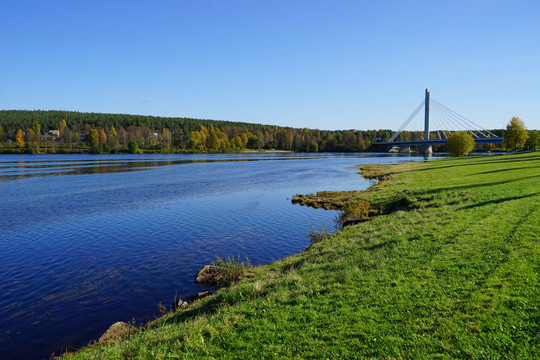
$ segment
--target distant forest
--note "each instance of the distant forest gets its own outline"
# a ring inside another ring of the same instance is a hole
[[[268,125],[202,119],[116,114],[70,112],[66,111],[45,111],[1,110],[0,115],[0,153],[76,153],[161,152],[165,153],[174,152],[188,153],[193,152],[239,152],[247,149],[258,150],[272,149],[279,150],[317,152],[359,152],[372,150],[374,142],[387,141],[393,133],[392,129],[363,131],[354,129],[337,131],[283,127]],[[397,140],[414,140],[423,139],[423,133],[419,131],[413,132],[403,131]],[[492,132],[502,136],[502,130]]]

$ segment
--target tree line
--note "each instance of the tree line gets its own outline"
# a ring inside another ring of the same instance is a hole
[[[388,140],[392,134],[392,130],[377,130],[363,131],[355,130],[335,131],[301,128],[282,127],[278,126],[226,121],[186,118],[174,118],[134,115],[71,112],[63,111],[42,111],[2,110],[0,114],[0,141],[4,152],[46,152],[50,153],[61,152],[186,152],[227,152],[242,151],[246,149],[262,150],[267,149],[316,152],[321,151],[368,151],[374,142]],[[420,132],[410,132],[401,136],[415,138],[420,136]]]
[[[326,130],[284,127],[269,125],[202,119],[116,114],[70,112],[66,111],[47,111],[1,110],[0,115],[0,153],[71,153],[166,152],[238,152],[246,149],[259,150],[276,150],[318,152],[359,152],[376,150],[374,144],[390,140],[393,131],[387,129],[375,130]],[[396,140],[403,141],[424,139],[423,131],[403,131]],[[503,137],[504,130],[492,130],[498,136]],[[496,147],[492,144],[478,150],[492,150]],[[442,146],[436,146],[433,151],[442,150]],[[436,133],[432,133],[429,137],[436,138]]]

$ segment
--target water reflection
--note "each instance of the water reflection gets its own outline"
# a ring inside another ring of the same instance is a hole
[[[277,161],[339,157],[346,158],[360,156],[358,154],[352,153],[336,154],[332,153],[320,154],[292,153],[246,153],[242,154],[204,154],[182,155],[158,155],[147,158],[135,155],[130,158],[125,157],[115,158],[116,155],[72,155],[76,158],[65,159],[65,155],[55,155],[50,159],[32,155],[21,155],[25,160],[11,160],[10,155],[0,157],[0,181],[14,180],[35,177],[73,175],[122,173],[127,172],[149,170],[166,166],[202,163],[261,161]],[[360,155],[365,158],[392,157],[410,157],[403,154],[386,154],[371,153]],[[425,161],[431,159],[433,155],[421,155]],[[419,157],[413,156],[417,161]]]
[[[73,175],[98,174],[118,173],[136,171],[150,170],[158,167],[176,165],[202,163],[235,162],[281,160],[293,160],[299,158],[291,158],[287,159],[223,159],[175,160],[117,160],[113,161],[101,160],[97,160],[85,162],[77,161],[39,161],[41,162],[28,161],[8,162],[0,163],[0,181],[5,180],[23,179],[30,177]]]

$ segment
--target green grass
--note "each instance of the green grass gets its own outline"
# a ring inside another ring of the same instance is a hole
[[[372,207],[386,210],[384,214],[364,223],[346,228],[325,240],[314,244],[302,253],[251,271],[242,281],[194,304],[188,309],[169,314],[122,339],[103,345],[93,345],[65,357],[80,359],[172,359],[231,358],[238,359],[307,358],[397,359],[498,358],[525,359],[540,357],[540,153],[522,153],[501,156],[448,159],[364,169],[384,180],[371,191],[359,194],[360,199],[369,201]]]

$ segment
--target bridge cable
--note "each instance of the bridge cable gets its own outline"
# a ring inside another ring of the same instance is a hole
[[[443,125],[442,127],[442,123],[439,112],[437,108],[433,108],[433,116],[436,122],[436,128],[437,136],[439,140],[442,140],[441,132]],[[447,139],[446,135],[443,130],[443,136]]]
[[[442,139],[441,136],[439,129],[441,127],[439,121],[438,117],[438,113],[433,109],[434,110],[430,116],[430,121],[432,118],[436,129],[432,130],[430,125],[430,132],[432,131],[436,132],[437,137],[440,141]]]
[[[447,132],[448,131],[443,128],[448,128],[448,125],[447,125],[442,113],[441,112],[436,106],[433,106],[429,109],[432,110],[430,118],[434,120],[434,127],[430,126],[430,133],[432,132],[436,132],[437,134],[438,139],[442,140],[443,138],[447,140],[448,139]],[[442,135],[441,137],[441,133],[442,131]]]
[[[454,114],[448,111],[449,109],[445,107],[441,106],[440,108],[441,110],[450,121],[454,123],[454,125],[457,125],[457,130],[458,128],[459,132],[461,127],[465,132],[467,132],[471,133],[474,137],[479,138],[479,136],[472,130],[471,129],[470,124],[469,124]],[[433,102],[436,106],[441,104],[435,101]]]
[[[435,113],[437,118],[440,122],[439,128],[440,127],[445,138],[445,139],[449,139],[448,138],[447,132],[451,134],[450,128],[451,130],[452,126],[449,126],[446,120],[442,115],[441,112],[438,107],[434,106],[433,108],[434,112],[434,115]]]
[[[485,131],[489,133],[489,132],[478,125],[459,114],[447,107],[442,104],[435,101],[438,105],[450,115],[451,114],[454,118],[459,119],[459,121],[466,124],[469,128],[469,131],[474,131],[478,132],[479,133],[483,136],[487,138],[488,136],[478,129],[478,128],[480,129]],[[471,124],[477,127],[477,129],[471,130],[473,128]],[[494,134],[490,133],[491,134],[495,136]]]
[[[439,115],[443,126],[440,127],[444,127],[443,132],[444,136],[448,141],[448,135],[452,136],[452,130],[454,127],[446,118],[440,109],[436,106],[433,107],[433,108]]]
[[[486,138],[490,137],[488,136],[480,130],[474,128],[475,125],[467,119],[454,112],[452,112],[450,108],[445,107],[441,104],[440,104],[445,111],[462,123],[464,123],[468,127],[468,131],[472,134],[477,138]],[[479,137],[476,133],[480,134],[480,136]]]
[[[477,130],[473,130],[470,125],[469,123],[465,122],[460,118],[453,114],[448,111],[445,108],[441,107],[442,111],[446,113],[446,117],[447,116],[454,119],[465,131],[471,133],[474,137],[479,138],[479,136],[473,131],[479,131]],[[480,131],[480,134],[485,135],[481,133]]]
[[[462,131],[463,125],[457,122],[456,119],[450,116],[442,111],[442,108],[439,108],[440,111],[444,118],[450,125],[448,128],[450,129],[454,129],[454,131]],[[435,102],[434,105],[436,105]],[[465,131],[467,131],[466,128]]]
[[[438,104],[434,102],[433,103],[433,108],[438,110],[443,118],[444,119],[450,123],[450,129],[456,129],[459,131],[461,131],[464,125],[457,121],[457,119],[449,114],[441,107],[437,106]]]
[[[421,102],[418,106],[402,125],[392,136],[389,140],[388,142],[393,142],[397,137],[403,130],[425,105],[425,99],[421,101]]]
[[[489,131],[483,128],[479,125],[468,119],[459,114],[436,101],[434,100],[437,104],[446,109],[450,112],[453,113],[462,118],[466,121],[470,123],[480,129],[484,131],[497,138],[498,138],[498,136]],[[490,137],[480,132],[482,131],[476,130],[487,138]]]

